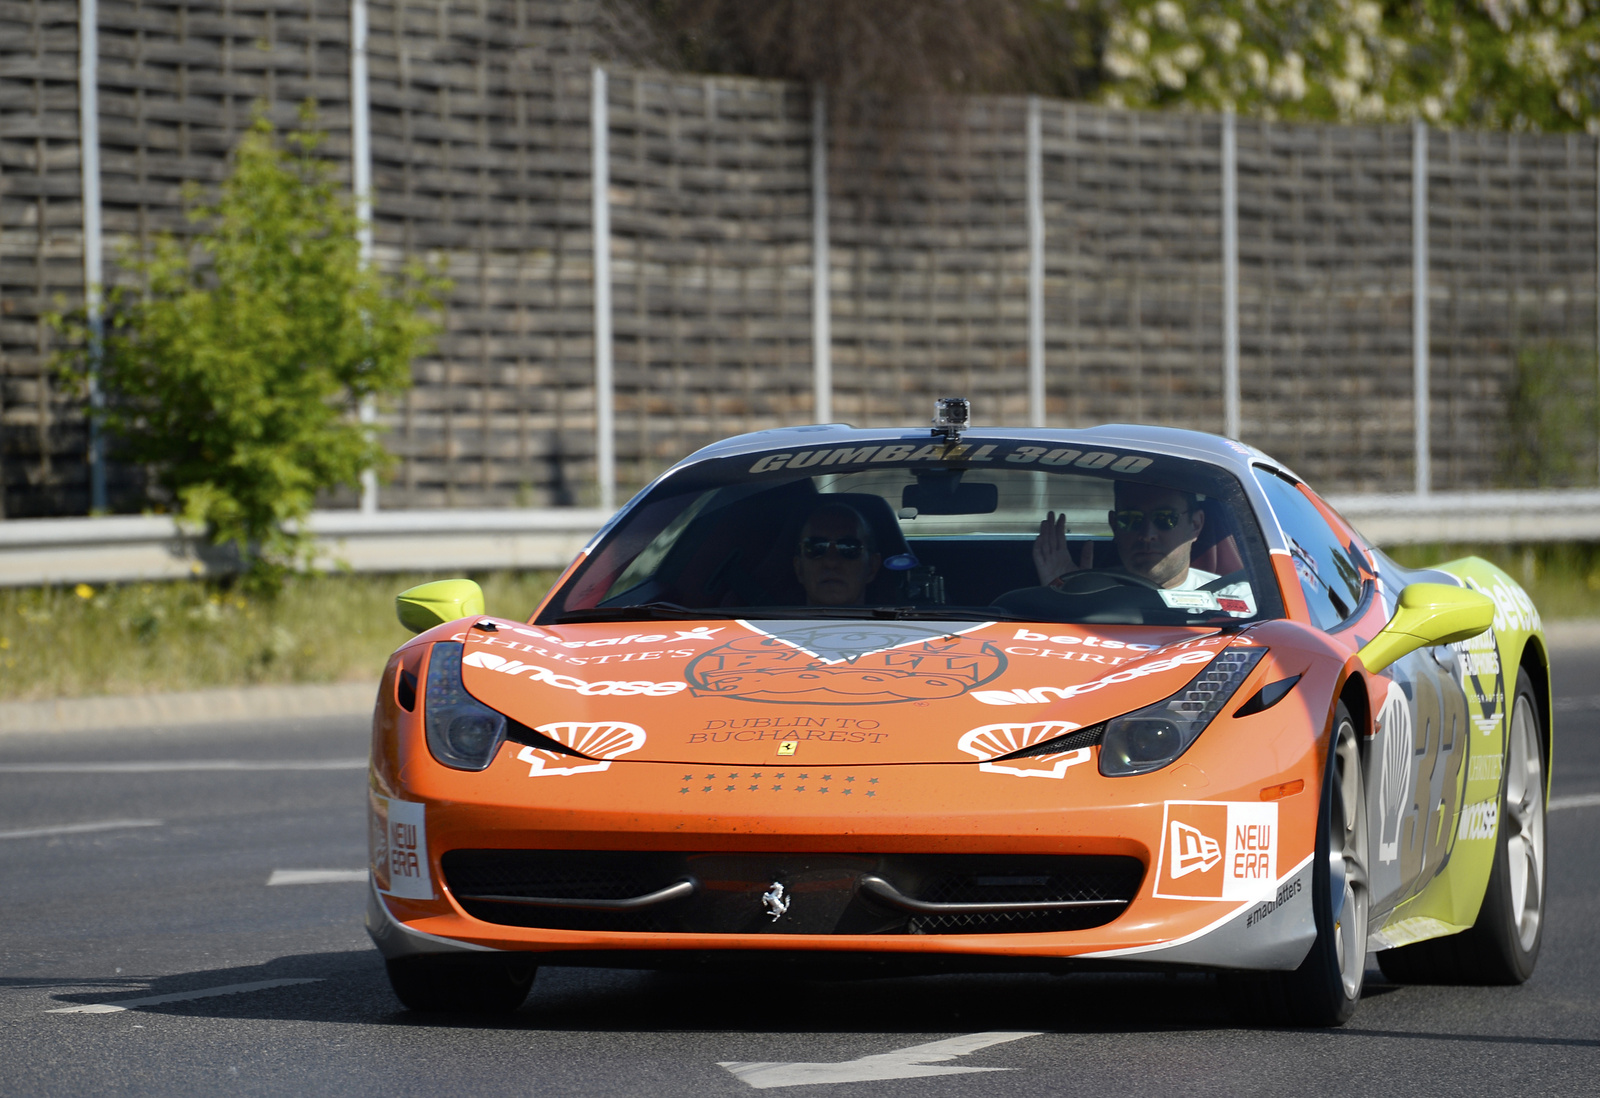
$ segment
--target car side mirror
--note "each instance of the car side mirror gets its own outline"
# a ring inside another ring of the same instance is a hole
[[[1478,635],[1492,626],[1497,606],[1489,597],[1468,588],[1444,584],[1418,583],[1408,585],[1401,591],[1395,613],[1381,631],[1356,654],[1370,672],[1380,671],[1418,648],[1458,642]]]
[[[420,633],[444,623],[467,617],[481,615],[485,612],[485,599],[480,586],[470,579],[449,579],[426,583],[401,592],[396,598],[396,613],[401,624],[414,633]]]

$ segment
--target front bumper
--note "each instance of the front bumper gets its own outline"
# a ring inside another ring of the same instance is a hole
[[[662,958],[782,956],[889,958],[930,967],[1053,967],[1063,964],[1149,964],[1273,970],[1296,968],[1316,937],[1310,896],[1318,781],[1304,780],[1302,792],[1271,803],[1271,871],[1258,870],[1247,892],[1226,884],[1215,897],[1192,885],[1214,871],[1210,861],[1244,860],[1232,837],[1263,817],[1262,789],[1318,774],[1314,756],[1298,760],[1281,774],[1254,777],[1244,788],[1216,788],[1227,761],[1193,749],[1184,764],[1135,779],[1104,779],[1090,761],[1054,780],[982,773],[963,764],[813,768],[697,768],[665,763],[614,763],[607,772],[533,779],[508,751],[482,774],[463,775],[414,756],[406,766],[373,769],[374,883],[369,897],[368,928],[385,957],[456,950],[516,950],[543,953],[542,963],[658,963]],[[1137,890],[1113,918],[1086,928],[1015,933],[908,932],[903,925],[890,933],[788,932],[801,923],[757,917],[740,932],[691,932],[510,925],[484,917],[484,907],[455,895],[442,857],[464,851],[639,851],[737,855],[757,889],[785,878],[798,854],[840,861],[948,856],[1011,858],[1077,855],[1136,859],[1145,868]],[[1176,833],[1210,811],[1217,818],[1213,857],[1175,875]],[[416,829],[410,854],[397,849],[395,820]],[[416,875],[403,878],[394,870],[414,860]]]

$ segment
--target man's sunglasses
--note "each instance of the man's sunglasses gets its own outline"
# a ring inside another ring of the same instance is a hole
[[[834,539],[818,536],[801,538],[800,551],[805,557],[811,559],[818,559],[824,556],[830,548],[835,550],[840,558],[847,560],[856,560],[863,554],[865,547],[863,542],[858,538],[851,537]]]
[[[1190,512],[1164,508],[1147,512],[1142,510],[1131,509],[1114,511],[1113,520],[1116,529],[1125,532],[1134,532],[1142,530],[1147,520],[1159,531],[1170,531],[1177,526],[1181,518]]]

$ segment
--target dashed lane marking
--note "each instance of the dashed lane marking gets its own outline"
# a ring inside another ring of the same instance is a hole
[[[156,820],[130,820],[113,820],[85,823],[0,831],[0,840],[11,839],[20,839],[90,833],[132,828],[160,827],[164,821]]]
[[[52,1009],[47,1013],[64,1014],[97,1014],[121,1012],[133,1008],[222,996],[317,982],[323,978],[287,978],[227,985],[185,992],[148,996],[111,1003],[84,1004]]]
[[[0,764],[0,774],[114,774],[224,771],[316,771],[365,770],[369,763],[365,757],[321,760],[194,760],[58,763],[22,763]]]
[[[721,1066],[750,1086],[760,1089],[790,1086],[875,1081],[1014,1070],[1009,1068],[948,1066],[940,1063],[998,1044],[1041,1035],[1037,1032],[990,1031],[961,1036],[843,1062],[829,1063],[790,1062],[719,1062]]]
[[[1600,793],[1590,793],[1592,794],[1573,795],[1551,798],[1546,808],[1550,811],[1555,811],[1572,808],[1579,808],[1600,806]]]
[[[277,869],[272,872],[267,882],[268,886],[312,884],[343,882],[366,882],[368,875],[367,869],[303,869],[295,870]]]

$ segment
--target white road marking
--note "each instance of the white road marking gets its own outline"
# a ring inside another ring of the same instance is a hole
[[[193,760],[72,763],[24,763],[0,764],[0,773],[21,774],[65,774],[74,773],[97,774],[154,773],[205,771],[307,771],[362,770],[369,766],[366,757],[322,760]]]
[[[1036,1032],[991,1031],[961,1036],[843,1062],[829,1063],[783,1062],[719,1062],[720,1066],[751,1086],[760,1089],[789,1086],[889,1080],[1010,1070],[1015,1069],[994,1067],[937,1066],[937,1062],[949,1060],[994,1045],[1040,1035]]]
[[[46,1012],[61,1014],[97,1014],[121,1012],[132,1008],[235,994],[280,987],[319,982],[323,978],[289,978],[236,984],[184,992],[150,996],[109,1003],[87,1004],[52,1009]]]
[[[120,829],[162,826],[163,820],[109,820],[108,821],[0,831],[0,840],[11,839],[22,839],[60,835],[89,833]]]
[[[365,882],[369,873],[364,869],[325,869],[291,870],[278,869],[272,872],[267,882],[269,886],[332,883],[339,882]]]
[[[1551,798],[1547,806],[1548,811],[1556,811],[1564,809],[1600,806],[1600,793],[1593,794],[1573,795]]]

